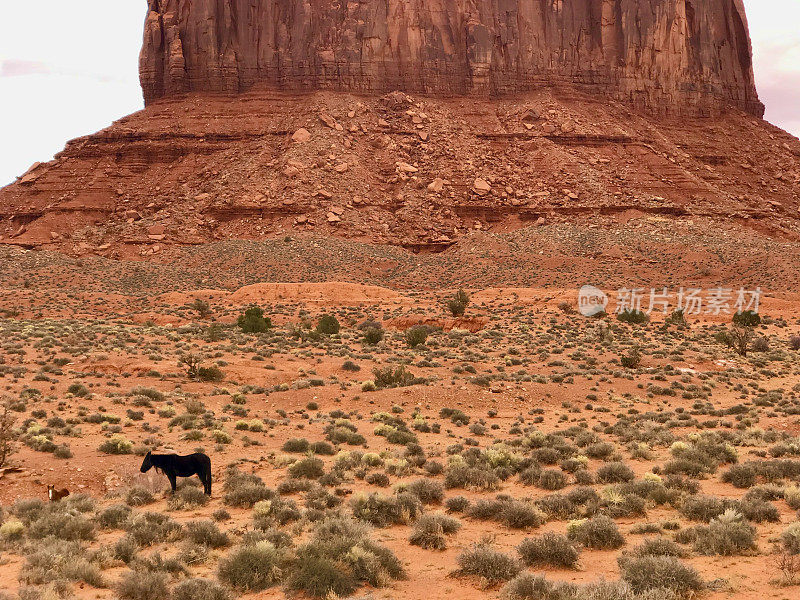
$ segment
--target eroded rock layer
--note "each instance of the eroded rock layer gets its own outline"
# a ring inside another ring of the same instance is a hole
[[[140,64],[141,80],[146,101],[191,91],[240,93],[261,85],[290,90],[329,89],[377,94],[395,90],[436,95],[496,95],[533,90],[543,85],[576,84],[657,112],[709,114],[731,104],[760,116],[764,113],[754,85],[750,39],[742,0],[171,0],[150,0]]]

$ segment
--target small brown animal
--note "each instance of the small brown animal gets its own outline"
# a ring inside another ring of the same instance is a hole
[[[58,490],[52,485],[48,485],[48,497],[51,502],[55,502],[60,500],[70,495],[69,490],[65,489]]]

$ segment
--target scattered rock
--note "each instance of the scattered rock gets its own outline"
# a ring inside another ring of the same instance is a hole
[[[292,137],[292,141],[296,143],[305,143],[311,140],[311,134],[306,128],[301,128],[296,131]]]

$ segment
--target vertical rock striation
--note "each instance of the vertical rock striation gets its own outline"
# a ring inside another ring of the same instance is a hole
[[[742,0],[150,0],[140,61],[142,85],[146,102],[189,91],[242,92],[259,85],[295,90],[329,89],[374,93],[398,90],[435,95],[498,95],[526,91],[542,85],[576,84],[657,112],[712,112],[730,104],[761,116],[764,110],[755,90],[749,34]]]

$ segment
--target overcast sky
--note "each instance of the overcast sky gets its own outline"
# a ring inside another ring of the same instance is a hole
[[[46,161],[63,148],[66,141],[104,128],[113,121],[142,107],[137,66],[146,2],[142,0],[108,0],[92,3],[90,9],[62,0],[24,0],[17,2],[3,2],[0,24],[0,186],[9,183],[36,161]],[[754,44],[756,77],[760,97],[767,107],[766,118],[796,135],[800,133],[800,0],[745,0]]]

